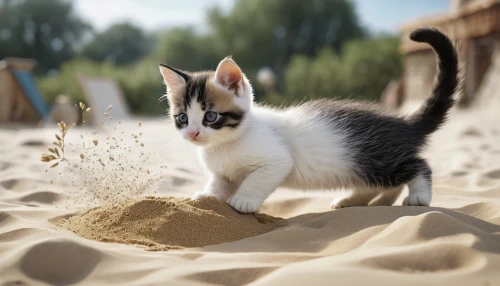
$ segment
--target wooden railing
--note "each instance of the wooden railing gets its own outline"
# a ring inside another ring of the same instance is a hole
[[[493,33],[500,32],[500,1],[491,1],[483,5],[464,10],[455,15],[449,14],[431,18],[424,19],[407,24],[401,28],[402,34],[402,39],[400,47],[400,51],[404,54],[422,50],[426,50],[430,48],[428,45],[414,42],[409,39],[409,36],[412,31],[420,27],[430,26],[439,28],[454,40],[459,42],[468,39],[485,36]]]

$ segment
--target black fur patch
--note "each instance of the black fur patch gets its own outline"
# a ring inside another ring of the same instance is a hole
[[[352,150],[355,163],[355,171],[358,177],[369,186],[387,188],[394,187],[411,182],[419,173],[430,179],[431,171],[426,161],[420,157],[420,153],[425,145],[427,136],[438,129],[445,122],[448,111],[455,103],[453,96],[460,87],[461,82],[456,48],[447,36],[435,29],[419,29],[411,34],[410,38],[415,41],[428,43],[435,49],[439,62],[437,79],[431,96],[419,111],[407,120],[380,113],[377,109],[362,104],[328,100],[319,100],[306,103],[302,106],[310,112],[319,112],[326,119],[331,121],[336,127],[344,130],[347,137],[346,145]]]
[[[381,114],[369,106],[345,101],[337,101],[324,99],[305,103],[301,107],[311,111],[320,112],[321,116],[345,132],[347,139],[346,145],[351,150],[355,165],[355,172],[358,177],[369,186],[386,188],[398,186],[407,183],[417,176],[426,162],[418,156],[425,143],[425,137],[421,135],[411,123],[401,118]]]
[[[410,119],[423,135],[434,133],[446,120],[448,112],[456,102],[454,95],[461,87],[462,82],[458,58],[457,51],[453,43],[447,36],[436,29],[424,28],[426,29],[418,29],[410,35],[410,39],[414,41],[427,43],[432,46],[438,58],[438,72],[431,96],[427,100],[417,113],[414,114]]]
[[[192,77],[187,81],[186,86],[186,92],[184,100],[184,108],[187,110],[191,105],[192,100],[196,97],[197,102],[199,102],[204,112],[207,108],[206,95],[206,82],[210,76],[209,74],[202,74],[195,77]]]
[[[203,123],[204,126],[207,126],[213,129],[219,130],[225,127],[233,128],[237,128],[241,123],[244,117],[244,113],[242,112],[238,112],[234,111],[236,112],[228,112],[220,113],[219,116],[218,120],[212,123],[204,122]]]
[[[218,115],[225,116],[226,116],[236,121],[241,121],[243,119],[244,115],[244,113],[240,112],[223,112],[225,113],[221,113]]]
[[[177,129],[181,129],[186,127],[188,125],[186,124],[181,124],[175,117],[174,119],[175,125]],[[189,119],[188,117],[188,121],[189,123]]]

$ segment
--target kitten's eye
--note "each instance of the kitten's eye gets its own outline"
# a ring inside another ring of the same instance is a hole
[[[206,111],[204,118],[205,116],[205,121],[209,122],[213,122],[218,118],[218,114],[217,113],[212,111],[208,111],[207,113]]]
[[[185,113],[181,113],[175,118],[177,119],[179,123],[184,124],[186,124],[188,121],[188,117]]]

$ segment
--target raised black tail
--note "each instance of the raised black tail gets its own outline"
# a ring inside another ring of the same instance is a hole
[[[410,40],[427,43],[435,50],[438,60],[438,72],[431,95],[420,109],[415,113],[409,119],[420,133],[425,136],[434,132],[446,121],[448,111],[451,109],[456,102],[454,95],[460,87],[461,83],[457,51],[451,40],[444,34],[438,30],[433,28],[424,28],[415,30],[410,36]]]

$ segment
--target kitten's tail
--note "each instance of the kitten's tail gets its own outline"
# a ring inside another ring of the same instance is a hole
[[[448,112],[458,100],[454,100],[454,94],[461,88],[461,81],[457,51],[451,40],[444,34],[438,30],[433,28],[424,28],[415,30],[410,36],[410,40],[427,43],[434,49],[438,59],[438,74],[435,81],[431,96],[418,111],[409,118],[409,119],[420,133],[425,136],[434,132],[445,122]]]

